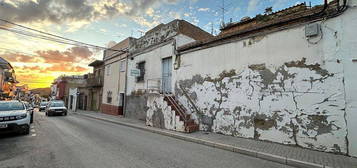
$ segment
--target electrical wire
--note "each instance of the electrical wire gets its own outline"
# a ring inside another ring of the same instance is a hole
[[[32,31],[38,33],[46,35],[46,37],[42,36],[41,38],[45,40],[53,41],[59,43],[71,45],[82,46],[86,46],[90,48],[100,49],[104,50],[108,50],[122,52],[126,52],[128,51],[108,48],[90,44],[67,38],[56,35],[32,28],[28,27],[18,24],[9,21],[4,19],[0,19],[0,21],[4,22],[11,25],[15,26]],[[8,28],[4,27],[3,27],[0,29],[10,31],[14,33],[22,34],[27,36],[31,36],[31,35],[18,31],[15,32]],[[36,37],[34,38],[38,38],[40,37]],[[73,43],[70,43],[71,41]],[[32,37],[34,37],[33,35]],[[66,40],[67,42],[65,42]],[[68,42],[69,40],[70,42]],[[51,37],[48,37],[49,36]]]
[[[41,35],[37,35],[29,33],[28,32],[11,29],[5,27],[1,27],[0,25],[0,29],[3,30],[18,34],[31,37],[36,38],[42,39],[43,40],[52,41],[58,43],[70,45],[77,46],[84,46],[82,45],[76,44],[67,42],[62,40],[49,37]],[[88,47],[90,48],[94,48],[94,47]],[[97,48],[95,48],[95,49],[99,49]]]

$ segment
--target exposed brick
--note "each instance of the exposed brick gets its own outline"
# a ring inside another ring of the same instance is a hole
[[[119,106],[110,105],[106,104],[103,104],[101,105],[102,113],[112,115],[123,115],[123,108]]]

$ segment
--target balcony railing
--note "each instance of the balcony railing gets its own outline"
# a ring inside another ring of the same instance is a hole
[[[103,79],[102,78],[97,76],[98,77],[90,76],[89,77],[87,80],[87,87],[102,87],[104,82],[103,83]]]

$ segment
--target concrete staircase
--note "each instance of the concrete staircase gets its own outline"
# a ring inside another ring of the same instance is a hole
[[[195,123],[196,122],[192,119],[191,118],[191,114],[186,114],[187,110],[178,102],[174,96],[170,95],[165,95],[164,100],[165,101],[167,102],[168,106],[170,106],[173,111],[175,111],[176,116],[179,116],[180,120],[184,122],[185,132],[187,133],[191,133],[199,130],[199,125]]]

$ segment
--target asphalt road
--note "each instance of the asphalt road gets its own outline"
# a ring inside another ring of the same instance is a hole
[[[47,117],[42,113],[36,112],[30,135],[24,136],[0,134],[0,168],[108,168],[221,168],[284,168],[289,166],[282,165],[272,162],[222,150],[180,140],[136,129],[96,120],[77,115],[71,115],[64,117]]]

